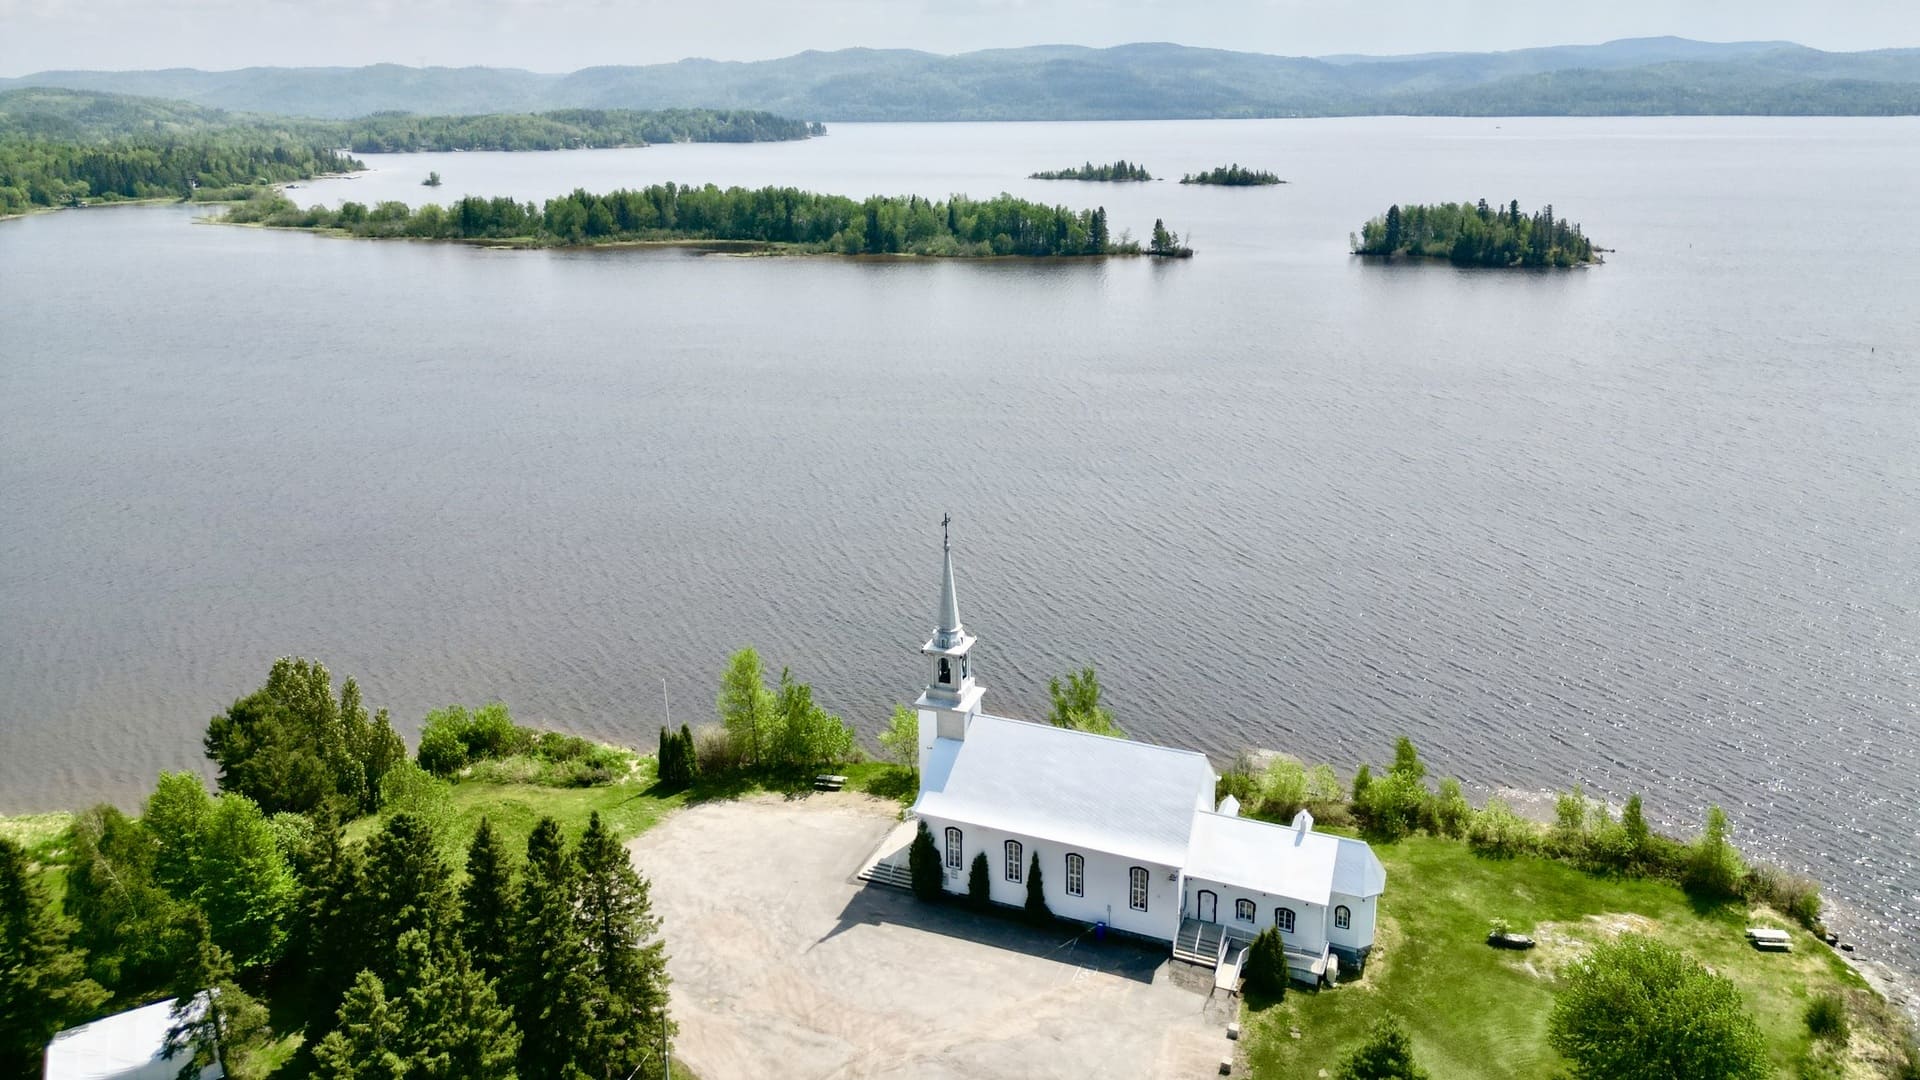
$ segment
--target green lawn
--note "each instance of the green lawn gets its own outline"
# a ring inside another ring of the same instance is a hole
[[[1556,1075],[1566,1064],[1546,1043],[1546,1019],[1552,1004],[1553,972],[1603,936],[1626,930],[1644,932],[1682,948],[1738,985],[1767,1036],[1780,1076],[1796,1075],[1811,1046],[1802,1014],[1811,995],[1832,988],[1847,992],[1855,1011],[1854,1054],[1848,1075],[1884,1075],[1866,1064],[1883,1030],[1862,1017],[1884,1011],[1858,975],[1807,933],[1794,927],[1794,953],[1760,954],[1746,944],[1741,930],[1755,922],[1792,929],[1790,921],[1738,905],[1703,909],[1670,884],[1597,876],[1538,857],[1502,860],[1477,857],[1463,842],[1418,836],[1374,847],[1389,872],[1375,949],[1364,976],[1330,991],[1291,990],[1279,1004],[1249,1000],[1244,1020],[1250,1073],[1268,1080],[1312,1078],[1332,1069],[1359,1041],[1375,1018],[1388,1010],[1401,1015],[1413,1037],[1419,1062],[1436,1078],[1533,1079]],[[1493,917],[1507,918],[1515,932],[1531,933],[1542,944],[1526,954],[1494,950],[1483,943]]]

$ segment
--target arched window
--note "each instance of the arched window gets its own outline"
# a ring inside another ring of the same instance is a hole
[[[957,870],[962,867],[962,835],[961,830],[955,827],[947,827],[945,831],[945,864],[948,869]]]
[[[1022,882],[1023,864],[1022,860],[1023,850],[1022,846],[1018,841],[1008,840],[1005,844],[1005,877],[1007,881],[1017,883]]]
[[[952,684],[951,666],[948,658],[943,657],[938,660],[938,681],[942,684]]]
[[[1278,906],[1275,910],[1275,926],[1283,933],[1293,933],[1295,929],[1295,913],[1292,909]]]
[[[1078,897],[1084,896],[1084,859],[1080,854],[1070,853],[1065,856],[1065,867],[1066,895]]]
[[[1336,906],[1334,913],[1334,924],[1337,929],[1347,930],[1351,928],[1351,911],[1346,905]]]
[[[1236,903],[1235,914],[1238,921],[1253,923],[1256,918],[1256,907],[1255,902],[1249,899],[1238,899]]]
[[[1129,869],[1129,901],[1131,909],[1144,912],[1148,910],[1149,892],[1149,873],[1145,868],[1136,866]]]

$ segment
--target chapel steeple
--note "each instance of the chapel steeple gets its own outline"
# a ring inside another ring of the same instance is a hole
[[[977,639],[967,632],[959,616],[952,555],[950,515],[942,515],[943,535],[941,593],[934,632],[920,651],[930,659],[930,681],[914,705],[919,712],[922,750],[930,749],[934,738],[964,739],[967,726],[978,711],[984,688],[976,683],[971,668],[970,652]]]

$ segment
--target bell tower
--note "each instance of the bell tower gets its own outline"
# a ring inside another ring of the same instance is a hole
[[[958,612],[950,537],[951,515],[943,515],[943,561],[941,594],[934,633],[920,651],[930,660],[930,682],[913,706],[918,711],[922,773],[925,777],[926,757],[937,739],[963,740],[973,717],[978,714],[984,688],[976,683],[971,667],[970,652],[977,639],[966,632]]]

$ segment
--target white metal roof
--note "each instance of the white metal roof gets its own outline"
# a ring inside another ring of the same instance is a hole
[[[963,741],[936,738],[915,812],[1172,867],[1184,865],[1196,809],[1211,803],[1215,778],[1207,758],[1198,753],[982,714],[974,718]]]
[[[1333,893],[1356,897],[1376,896],[1385,890],[1385,870],[1367,843],[1357,840],[1215,812],[1201,812],[1195,816],[1186,868],[1188,876],[1243,887],[1326,907]]]
[[[46,1049],[44,1080],[172,1080],[179,1072],[184,1060],[164,1057],[165,1036],[173,1021],[171,1011],[175,998],[106,1017],[59,1033]],[[217,1064],[202,1070],[203,1080],[217,1080],[224,1074]]]

